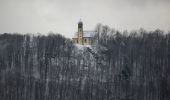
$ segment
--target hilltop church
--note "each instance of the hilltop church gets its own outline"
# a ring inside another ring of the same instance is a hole
[[[83,31],[83,22],[80,20],[78,23],[78,32],[76,32],[73,38],[73,42],[76,44],[85,45],[92,45],[96,42],[94,36],[95,38],[95,33],[97,32],[93,31]]]

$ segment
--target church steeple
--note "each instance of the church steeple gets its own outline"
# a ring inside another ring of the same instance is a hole
[[[80,21],[78,23],[78,34],[79,44],[82,44],[83,46],[83,23],[80,18]]]
[[[78,30],[79,34],[81,32],[83,32],[83,23],[80,18],[80,21],[78,23]]]

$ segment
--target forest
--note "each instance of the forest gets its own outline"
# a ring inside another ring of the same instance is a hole
[[[14,33],[16,34],[6,33],[0,34],[0,100],[170,100],[170,34],[158,29],[153,31],[148,31],[141,29],[129,32],[127,31],[122,32],[110,28],[110,27],[99,24],[96,27],[97,34],[95,36],[96,40],[96,44],[89,47],[80,48],[73,43],[72,40],[56,33],[50,33],[47,35],[22,34]]]

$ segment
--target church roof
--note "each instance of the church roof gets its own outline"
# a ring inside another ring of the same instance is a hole
[[[90,37],[88,38],[93,37],[94,37],[96,32],[94,31],[83,31],[83,37]],[[76,32],[74,36],[74,38],[78,38],[78,32]]]
[[[95,31],[83,31],[83,37],[94,37],[95,35]]]

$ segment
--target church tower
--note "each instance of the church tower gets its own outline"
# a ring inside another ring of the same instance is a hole
[[[78,23],[78,38],[79,44],[82,44],[83,46],[83,22],[80,20]]]

